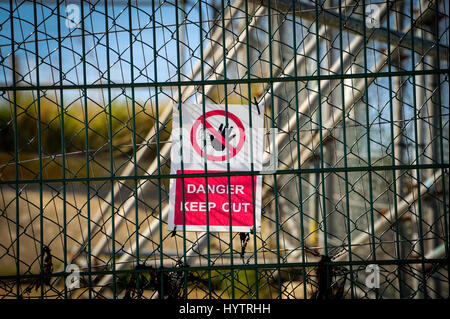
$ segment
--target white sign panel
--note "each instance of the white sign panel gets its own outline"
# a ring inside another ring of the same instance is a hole
[[[264,127],[263,114],[259,114],[256,107],[251,108],[247,105],[228,105],[227,109],[222,105],[215,105],[207,104],[203,113],[203,104],[183,104],[180,111],[174,108],[172,130],[171,174],[181,174],[183,167],[184,174],[213,173],[227,172],[228,167],[231,172],[247,172],[252,170],[261,171],[264,147]],[[260,232],[262,176],[231,176],[189,177],[171,179],[170,190],[169,230],[182,230],[185,224],[187,231],[206,231],[209,219],[209,231],[230,231],[230,221],[232,232],[250,232],[256,225],[256,230]]]

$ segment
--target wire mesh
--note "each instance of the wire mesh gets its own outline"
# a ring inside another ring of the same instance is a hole
[[[357,298],[448,298],[449,282],[448,224],[449,198],[449,7],[446,1],[421,0],[399,1],[176,0],[36,1],[0,1],[1,98],[0,103],[0,298],[289,298],[326,299]],[[278,169],[274,174],[248,173],[263,176],[261,233],[168,232],[169,179],[185,177],[170,175],[171,122],[172,108],[186,104],[241,104],[262,109],[266,128],[277,128]],[[66,279],[72,275],[67,267],[74,264],[80,268],[79,288],[69,290]],[[379,266],[379,288],[367,286],[368,265]]]

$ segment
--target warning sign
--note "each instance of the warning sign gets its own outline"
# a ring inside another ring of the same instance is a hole
[[[227,177],[223,176],[220,177],[209,177],[207,186],[203,177],[191,178],[184,178],[184,188],[181,181],[176,184],[175,215],[175,219],[174,223],[177,225],[183,225],[183,207],[185,212],[185,219],[186,225],[202,226],[207,224],[207,209],[209,209],[209,226],[229,226],[230,220],[230,211],[232,212],[231,217],[232,225],[236,227],[246,227],[246,229],[253,226],[253,222],[255,195],[252,190],[252,176],[231,176],[229,187]],[[185,171],[185,173],[201,173],[204,171]],[[254,185],[257,186],[256,178],[253,176]],[[184,205],[182,199],[182,194],[184,190]],[[208,204],[206,200],[206,193],[208,193]],[[229,227],[223,227],[226,231]]]
[[[227,172],[227,167],[232,172],[249,172],[253,165],[253,170],[258,171],[262,169],[264,127],[263,122],[263,115],[258,113],[257,108],[249,109],[249,105],[228,105],[228,113],[223,105],[206,105],[204,114],[202,105],[192,104],[185,104],[180,107],[182,120],[180,129],[180,111],[174,109],[172,135],[171,168],[171,174],[178,175],[184,173],[184,178],[171,179],[170,190],[169,230],[181,230],[185,227],[186,231],[206,231],[208,222],[210,231],[230,231],[230,223],[233,232],[248,232],[252,230],[255,223],[256,230],[260,231],[261,198],[262,176],[245,175],[197,177],[190,177],[189,174],[214,173],[222,173]]]
[[[194,149],[199,155],[203,157],[206,154],[207,159],[213,161],[223,161],[227,160],[227,156],[232,159],[241,150],[245,142],[245,129],[240,119],[232,113],[228,113],[228,122],[232,124],[228,130],[225,127],[224,123],[226,123],[226,110],[214,110],[206,113],[205,116],[201,115],[195,122],[191,130],[191,142]],[[203,132],[199,129],[203,126],[210,138],[211,142],[212,152],[216,151],[226,153],[218,156],[216,155],[208,154],[208,152],[203,150],[199,144],[199,140],[202,140]],[[217,117],[214,122],[221,122],[217,130],[210,122],[211,117]],[[236,136],[236,134],[240,135],[236,140],[238,141],[236,146],[231,145],[233,140]],[[231,135],[234,127],[238,133]],[[227,147],[230,151],[227,152]]]

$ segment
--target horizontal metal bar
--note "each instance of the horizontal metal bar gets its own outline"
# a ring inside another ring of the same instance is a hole
[[[317,262],[305,262],[275,263],[242,264],[228,265],[197,266],[179,267],[163,267],[154,269],[157,273],[164,272],[190,272],[197,271],[220,270],[243,270],[268,269],[274,269],[274,271],[279,268],[290,268],[317,267],[321,263]],[[365,266],[370,264],[385,265],[394,265],[417,264],[434,264],[447,263],[447,259],[443,258],[438,259],[426,259],[422,260],[410,259],[401,259],[379,260],[375,262],[371,260],[343,261],[338,261],[324,262],[323,265],[333,267],[340,266]],[[0,275],[0,280],[27,279],[64,277],[69,274],[65,272],[56,272],[51,274],[30,274],[10,275]],[[110,270],[102,270],[87,272],[79,271],[80,276],[99,275],[115,275],[135,273],[148,273],[149,269],[118,269],[114,271]]]
[[[209,173],[175,174],[146,175],[126,176],[116,176],[92,177],[86,178],[86,177],[46,179],[31,179],[9,180],[1,180],[0,184],[17,184],[50,183],[85,182],[108,181],[113,180],[117,181],[126,180],[151,180],[176,178],[209,177],[234,176],[263,176],[267,174],[263,171],[240,171],[238,172],[213,172]],[[276,175],[303,174],[309,174],[321,172],[327,173],[352,172],[363,172],[370,171],[374,172],[379,171],[402,170],[425,169],[437,169],[441,168],[446,169],[450,169],[450,164],[415,164],[413,165],[397,165],[393,166],[389,165],[377,166],[339,167],[310,168],[290,169],[280,170],[273,173]]]
[[[409,76],[431,75],[442,74],[450,74],[450,68],[440,68],[440,69],[400,71],[365,73],[339,74],[317,75],[291,76],[271,78],[270,77],[256,78],[251,78],[229,79],[207,80],[203,81],[199,80],[185,81],[158,82],[136,83],[87,84],[89,85],[78,84],[70,85],[47,85],[25,86],[0,86],[0,91],[20,91],[43,90],[58,90],[99,89],[104,89],[109,88],[113,89],[134,88],[155,88],[164,87],[166,88],[182,86],[194,86],[209,85],[213,86],[222,85],[264,83],[268,83],[304,81],[333,80],[340,79],[352,79],[375,78],[386,77]]]

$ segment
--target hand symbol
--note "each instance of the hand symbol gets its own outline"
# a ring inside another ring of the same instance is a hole
[[[227,130],[228,136],[228,138],[225,137],[226,128],[225,127],[223,124],[220,124],[218,131],[222,136],[224,141],[230,141],[237,136],[235,134],[231,136],[230,136],[233,126],[229,127],[231,128]],[[214,149],[218,151],[222,151],[225,150],[225,145],[213,135],[211,133],[210,138],[211,144]]]

